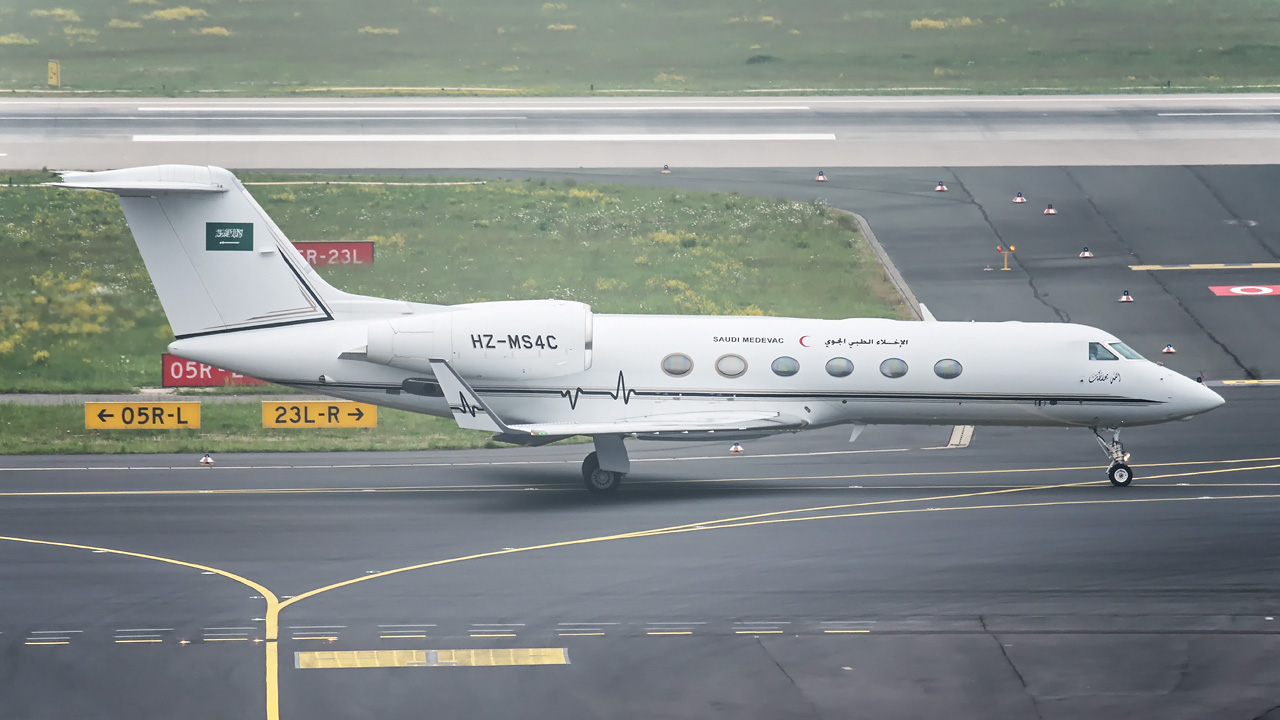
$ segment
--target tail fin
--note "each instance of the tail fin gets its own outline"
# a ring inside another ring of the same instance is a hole
[[[314,271],[232,173],[219,167],[165,165],[98,172],[65,172],[57,186],[111,192],[119,196],[121,205],[172,329],[178,338],[331,320],[334,316],[330,304],[352,297],[328,285]]]

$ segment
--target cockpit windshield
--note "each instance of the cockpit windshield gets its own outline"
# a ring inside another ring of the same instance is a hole
[[[1112,348],[1122,356],[1127,359],[1134,360],[1140,360],[1145,359],[1144,357],[1122,342],[1116,342],[1114,343],[1110,343],[1110,347]]]
[[[1119,358],[1107,348],[1104,344],[1092,341],[1089,345],[1089,360],[1099,360],[1114,361]]]

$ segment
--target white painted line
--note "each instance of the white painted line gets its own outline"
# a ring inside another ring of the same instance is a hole
[[[21,121],[158,121],[169,122],[170,118],[145,117],[122,115],[89,116],[77,115],[64,116],[56,115],[43,116],[37,115],[0,116],[0,120]],[[480,116],[416,116],[408,118],[395,118],[417,121],[457,121],[490,120],[494,121],[527,120],[528,116],[514,115],[501,116],[497,115],[482,115]],[[190,120],[205,119],[221,121],[246,121],[261,122],[264,118],[260,116],[235,116],[213,115],[208,117],[183,117],[182,120]],[[335,118],[325,118],[308,115],[298,116],[272,116],[270,120],[294,120],[298,121],[317,120],[331,120]],[[370,116],[345,116],[340,119],[346,121],[374,121],[391,119],[384,116],[372,115]]]
[[[688,622],[648,622],[644,625],[654,627],[660,626],[673,626],[696,625],[703,625],[708,624],[704,621],[690,621]]]
[[[305,630],[320,629],[338,629],[345,628],[348,626],[342,625],[308,625],[304,626],[288,626],[289,629],[301,629]]]
[[[1224,111],[1222,112],[1166,112],[1156,114],[1160,117],[1200,117],[1223,116],[1273,116],[1280,115],[1280,111],[1251,111],[1229,112]]]
[[[55,634],[60,635],[74,633],[83,633],[83,630],[40,630],[38,631],[31,631],[31,635],[40,634]]]
[[[564,626],[614,626],[619,625],[622,623],[614,622],[562,622],[557,625]]]
[[[383,628],[409,628],[432,627],[436,627],[436,624],[380,624],[376,627]],[[336,627],[346,627],[344,626],[333,626]]]
[[[956,449],[969,447],[975,430],[974,426],[968,425],[958,425],[954,427],[946,448]]]
[[[139,629],[117,629],[116,633],[132,633],[161,632],[173,631],[173,628],[141,628]]]
[[[480,628],[491,627],[524,627],[525,623],[472,623],[471,626]]]
[[[298,135],[260,134],[229,135],[225,134],[191,135],[182,134],[164,135],[132,135],[132,141],[140,143],[331,143],[336,142],[369,143],[412,142],[421,143],[473,143],[488,142],[511,143],[552,142],[712,142],[835,141],[836,135],[831,133],[634,133],[630,134],[481,134],[391,135],[385,134],[341,135],[308,134]]]
[[[255,627],[207,627],[203,630],[214,631],[248,631],[258,629]]]
[[[809,105],[756,104],[752,105],[691,105],[673,104],[659,105],[645,104],[537,105],[515,106],[502,103],[395,105],[300,105],[277,106],[249,105],[226,105],[213,104],[178,106],[141,106],[136,109],[141,112],[170,112],[225,111],[274,113],[279,112],[328,112],[335,113],[376,111],[400,113],[429,111],[436,112],[488,110],[510,112],[614,112],[653,111],[670,112],[675,111],[720,112],[793,111],[811,110]]]

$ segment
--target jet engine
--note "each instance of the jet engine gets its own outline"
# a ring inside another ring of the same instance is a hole
[[[418,372],[430,372],[430,359],[447,359],[457,372],[466,377],[510,380],[558,377],[585,371],[591,366],[592,316],[590,305],[571,301],[536,300],[491,302],[452,306],[439,312],[375,321],[368,326],[367,361]]]

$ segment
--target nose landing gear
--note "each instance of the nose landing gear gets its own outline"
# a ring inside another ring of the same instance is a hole
[[[1112,439],[1109,443],[1099,434],[1097,428],[1092,428],[1095,437],[1111,461],[1107,474],[1109,480],[1114,486],[1121,487],[1128,486],[1132,482],[1133,476],[1131,468],[1126,464],[1130,456],[1125,450],[1119,439],[1120,433],[1120,427],[1110,428],[1112,432]]]

